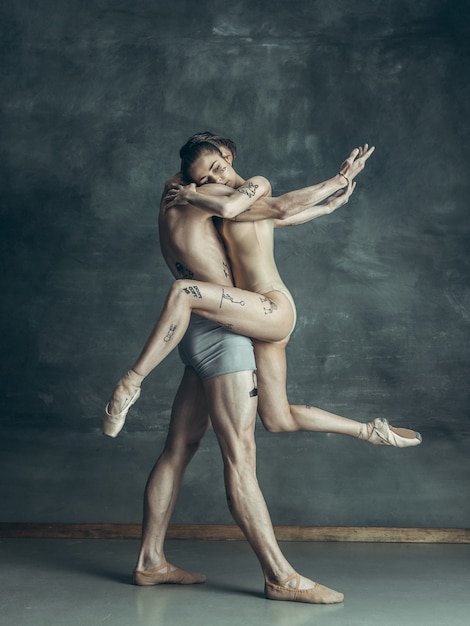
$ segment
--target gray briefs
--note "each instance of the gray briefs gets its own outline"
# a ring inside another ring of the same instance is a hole
[[[225,374],[243,371],[256,371],[256,364],[251,340],[247,337],[233,333],[218,324],[192,313],[189,327],[179,345],[180,358],[187,367],[192,367],[203,380]]]

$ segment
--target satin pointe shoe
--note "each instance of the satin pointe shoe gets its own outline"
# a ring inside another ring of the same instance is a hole
[[[376,445],[391,446],[401,448],[416,446],[422,442],[422,438],[419,432],[410,429],[391,427],[386,418],[378,418],[368,423],[367,427],[372,427],[370,433],[364,440]]]
[[[301,578],[299,574],[294,573],[278,584],[271,583],[267,581],[265,583],[265,597],[272,600],[319,604],[335,604],[343,602],[344,595],[331,589],[317,583],[312,587],[308,589],[299,589]],[[289,582],[295,578],[295,587],[288,587],[284,585]]]
[[[171,565],[166,561],[161,565],[151,570],[134,570],[133,577],[134,584],[140,586],[148,586],[162,584],[180,584],[184,585],[205,583],[206,578],[204,575],[187,571]]]
[[[110,414],[108,410],[109,408],[109,403],[106,405],[103,426],[103,434],[114,438],[117,436],[124,426],[127,414],[132,405],[137,401],[141,393],[140,386],[129,400],[128,402],[120,412],[116,414]]]

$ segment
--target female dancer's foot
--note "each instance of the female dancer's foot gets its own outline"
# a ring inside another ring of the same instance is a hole
[[[419,445],[422,441],[420,433],[410,429],[391,427],[386,418],[377,418],[366,424],[363,424],[359,436],[359,438],[372,444],[377,445],[392,446],[400,448],[410,447]]]
[[[105,409],[103,428],[103,433],[108,436],[112,437],[116,437],[123,428],[127,414],[131,406],[136,402],[140,395],[141,391],[140,387],[143,377],[131,369],[117,384],[110,400]]]

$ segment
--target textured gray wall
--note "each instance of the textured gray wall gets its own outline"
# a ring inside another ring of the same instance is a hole
[[[365,421],[381,414],[393,422],[417,427],[425,437],[421,448],[403,451],[375,448],[345,437],[309,434],[273,435],[257,429],[260,480],[276,524],[469,527],[469,254],[469,3],[440,0],[339,0],[201,1],[23,0],[0,7],[2,123],[0,144],[2,296],[0,521],[61,522],[139,522],[141,517],[141,498],[146,476],[163,444],[171,403],[182,369],[175,353],[146,381],[141,399],[129,416],[128,427],[116,441],[100,436],[102,410],[116,381],[137,356],[172,281],[158,250],[156,218],[163,181],[178,168],[177,150],[192,132],[209,129],[231,136],[239,145],[238,169],[243,175],[266,174],[277,194],[331,177],[352,147],[366,141],[378,147],[349,205],[329,217],[277,234],[277,257],[280,268],[298,303],[299,321],[289,349],[289,393],[292,401],[313,404]],[[185,480],[175,522],[230,523],[225,504],[220,457],[213,434],[209,433]]]

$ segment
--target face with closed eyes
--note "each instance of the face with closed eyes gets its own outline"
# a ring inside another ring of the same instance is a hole
[[[234,187],[237,185],[239,177],[231,165],[231,153],[225,149],[220,151],[208,151],[196,159],[189,169],[188,172],[193,182],[198,186],[208,183],[216,183]]]

